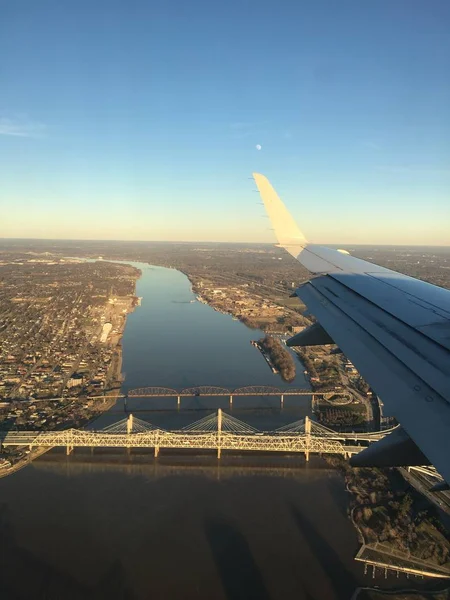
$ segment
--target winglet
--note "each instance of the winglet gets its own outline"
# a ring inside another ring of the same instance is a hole
[[[277,239],[280,245],[288,251],[292,256],[297,257],[308,242],[300,230],[292,217],[268,180],[263,174],[253,173],[253,177],[257,186],[269,217],[273,225]]]
[[[280,245],[310,271],[315,274],[348,273],[370,273],[381,272],[385,273],[387,269],[361,260],[353,257],[345,250],[336,250],[322,246],[308,243],[306,239],[283,203],[266,177],[261,174],[253,173],[253,176]]]

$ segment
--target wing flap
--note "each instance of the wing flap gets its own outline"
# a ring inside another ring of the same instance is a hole
[[[354,291],[399,320],[419,331],[425,336],[447,349],[450,350],[450,313],[445,309],[450,307],[450,291],[416,280],[411,281],[428,286],[431,298],[427,301],[423,296],[424,290],[421,285],[415,286],[410,284],[409,277],[390,271],[380,277],[375,274],[368,276],[344,273],[331,275],[333,278]]]
[[[332,302],[342,311],[350,317],[398,359],[410,369],[417,374],[444,398],[450,398],[450,354],[447,350],[384,310],[380,305],[369,301],[359,294],[328,276],[322,276],[312,280],[311,285],[321,293],[322,297]],[[352,275],[352,281],[362,276]]]
[[[313,285],[309,282],[300,287],[297,293],[302,300],[311,310],[326,331],[352,361],[356,368],[382,399],[389,413],[395,415],[409,435],[441,473],[448,482],[450,479],[450,408],[448,403],[431,387],[387,349],[371,334]]]
[[[411,466],[421,466],[430,464],[429,460],[406,433],[402,427],[397,427],[394,431],[361,452],[352,456],[350,460],[351,465],[357,467],[388,467]]]

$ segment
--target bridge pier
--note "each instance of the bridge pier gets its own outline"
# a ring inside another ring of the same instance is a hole
[[[306,435],[305,442],[305,459],[307,463],[309,460],[309,456],[310,452],[309,450],[310,446],[311,428],[311,421],[310,419],[307,415],[305,418],[305,437]]]
[[[280,406],[281,410],[283,409],[284,405],[284,394],[281,394],[280,401]]]
[[[221,457],[221,442],[222,422],[222,411],[219,407],[218,412],[217,427],[218,435],[217,456],[218,459],[222,458]]]
[[[233,403],[233,395],[230,395],[229,404],[230,409],[232,409]]]
[[[74,448],[73,446],[68,446],[70,445],[66,446],[66,455],[68,456],[73,452]]]
[[[180,409],[181,401],[181,397],[179,394],[177,397],[177,409]]]
[[[133,415],[134,414],[130,413],[127,419],[127,434],[131,434],[132,433],[133,425]]]
[[[159,455],[159,451],[161,449],[157,446],[155,446],[154,451],[154,456],[156,459]]]

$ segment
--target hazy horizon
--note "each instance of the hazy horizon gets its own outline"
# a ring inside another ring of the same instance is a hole
[[[11,237],[4,237],[0,236],[0,241],[37,242],[94,242],[105,243],[152,244],[180,244],[231,245],[250,245],[258,246],[280,247],[275,242],[257,241],[228,241],[206,240],[144,240],[124,239],[64,238],[33,238]],[[367,242],[358,244],[323,242],[323,245],[336,248],[341,247],[362,247],[403,248],[413,248],[417,249],[424,248],[437,248],[450,249],[450,244],[445,245],[435,244],[384,244]]]

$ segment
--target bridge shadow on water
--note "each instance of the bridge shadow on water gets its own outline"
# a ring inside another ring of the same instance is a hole
[[[205,531],[227,600],[270,600],[271,596],[264,582],[264,578],[253,557],[248,543],[243,535],[234,524],[224,519],[208,519],[205,524]],[[297,600],[341,600],[350,599],[358,584],[356,578],[346,567],[337,553],[298,508],[291,504],[290,509],[300,534],[319,563],[324,574],[324,580],[321,585],[311,582],[311,573],[302,573],[302,564],[298,565],[297,581],[298,589]]]
[[[323,571],[326,575],[329,588],[332,595],[327,595],[326,600],[340,600],[351,598],[352,594],[358,585],[356,578],[346,567],[340,558],[338,554],[312,524],[310,520],[295,506],[291,505],[291,513],[298,528],[300,533],[308,544],[312,552],[319,562]],[[317,595],[313,592],[310,600],[325,600],[323,595]]]
[[[271,596],[265,584],[263,575],[255,562],[248,544],[243,534],[239,532],[235,525],[224,519],[208,519],[205,524],[205,531],[227,600],[271,600]],[[295,600],[333,600],[325,597],[312,594],[301,583]],[[338,596],[335,600],[340,600],[345,596]]]
[[[216,564],[227,600],[270,600],[263,578],[254,560],[245,537],[239,532],[235,525],[224,519],[215,518],[205,521],[205,533],[211,549],[213,558]]]

